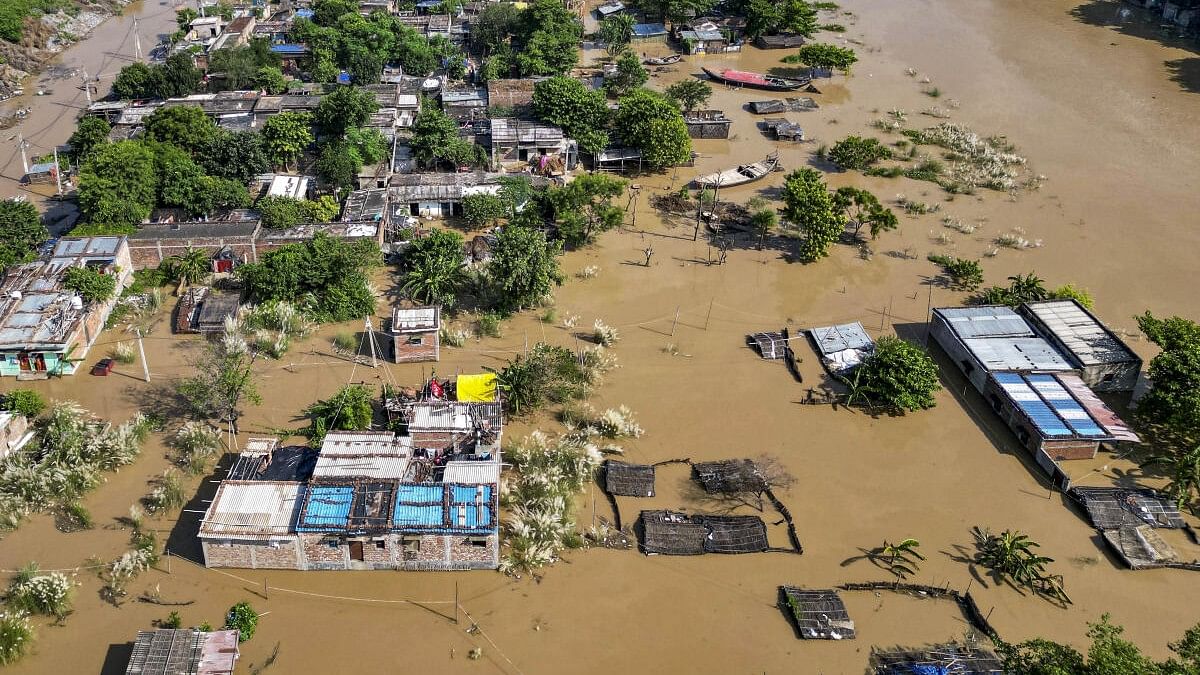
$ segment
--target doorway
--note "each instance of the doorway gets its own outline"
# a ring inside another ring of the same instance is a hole
[[[362,541],[351,541],[349,544],[349,550],[350,560],[361,562],[365,560],[364,555],[364,546]]]

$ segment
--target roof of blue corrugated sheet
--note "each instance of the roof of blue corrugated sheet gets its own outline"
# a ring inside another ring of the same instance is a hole
[[[1059,381],[1051,374],[994,373],[994,377],[1014,404],[1032,421],[1041,435],[1048,439],[1061,439],[1077,437],[1092,438],[1107,438],[1112,436],[1102,428]]]
[[[345,527],[353,504],[354,490],[352,486],[318,486],[312,486],[303,512],[298,520],[296,530],[301,531],[319,531],[335,527],[340,528]]]
[[[397,500],[393,513],[393,525],[397,528],[414,531],[442,531],[455,532],[492,530],[495,526],[493,491],[492,485],[422,484],[401,484],[397,492]],[[475,500],[479,488],[482,488],[482,508],[476,508]],[[458,524],[458,506],[463,506],[464,523]]]

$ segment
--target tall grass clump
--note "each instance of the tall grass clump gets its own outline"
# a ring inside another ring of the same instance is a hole
[[[127,341],[117,342],[111,354],[112,358],[118,363],[125,365],[131,364],[135,362],[134,348],[133,344]]]
[[[292,341],[302,339],[310,334],[316,325],[307,319],[295,305],[284,301],[270,301],[259,305],[249,305],[240,309],[236,320],[226,322],[225,332],[238,334],[258,352],[275,359],[281,358],[289,349]]]
[[[342,352],[353,353],[357,347],[357,342],[354,334],[350,332],[339,332],[333,337],[332,342],[334,348]]]
[[[125,595],[128,584],[142,572],[148,569],[158,561],[157,541],[153,533],[146,533],[139,530],[134,531],[131,540],[131,548],[103,569],[101,576],[105,583],[101,591],[102,597],[113,604],[119,604],[119,599]]]
[[[187,422],[176,433],[172,439],[172,444],[179,453],[178,462],[192,475],[203,473],[207,466],[208,460],[222,448],[222,437],[218,431],[207,425],[195,422]]]
[[[155,481],[153,490],[142,500],[148,512],[154,514],[182,507],[186,500],[181,476],[177,470],[170,468],[163,472]]]
[[[460,348],[464,347],[470,335],[465,330],[450,328],[443,326],[439,332],[440,341],[448,346],[456,348]]]
[[[9,606],[26,614],[36,614],[56,617],[60,622],[70,613],[71,609],[74,583],[64,574],[55,572],[40,575],[37,563],[30,563],[19,571],[10,584],[6,596],[6,601]]]
[[[617,343],[620,339],[619,331],[614,327],[608,325],[599,319],[594,320],[592,336],[594,342],[598,345],[605,347],[610,347]]]
[[[47,510],[76,501],[103,481],[103,473],[116,470],[133,462],[150,427],[149,420],[140,414],[122,425],[112,427],[92,417],[90,413],[73,402],[58,402],[35,425],[35,439],[25,452],[11,455],[0,462],[0,528],[13,529],[30,514]]]
[[[32,643],[34,635],[32,627],[27,616],[19,612],[2,612],[0,616],[0,666],[10,665],[23,657]]]
[[[561,549],[581,545],[582,538],[576,530],[572,502],[585,485],[592,480],[601,462],[601,455],[595,445],[576,437],[562,436],[552,439],[536,430],[514,447],[506,451],[505,456],[514,465],[513,473],[506,477],[500,499],[510,515],[503,525],[505,552],[501,560],[501,570],[508,574],[531,572],[557,561]]]

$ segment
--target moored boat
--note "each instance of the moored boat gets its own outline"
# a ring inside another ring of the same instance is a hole
[[[675,54],[664,57],[655,57],[647,58],[642,62],[646,65],[652,65],[657,66],[674,64],[679,62],[682,58],[683,55]]]
[[[806,79],[780,77],[751,72],[728,69],[713,70],[708,68],[701,68],[711,79],[733,85],[776,91],[790,91],[799,89],[809,84],[810,80]]]
[[[715,173],[699,176],[694,179],[694,183],[700,188],[714,188],[735,186],[755,181],[760,179],[778,168],[779,164],[779,157],[777,152],[766,156],[764,160]]]

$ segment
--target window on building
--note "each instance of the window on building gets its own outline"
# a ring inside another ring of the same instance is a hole
[[[340,542],[335,538],[324,539],[324,544],[330,548],[339,548]]]
[[[1115,378],[1115,374],[1111,373],[1104,375],[1102,379],[1103,382],[1112,382]]]
[[[386,548],[386,541],[384,540],[377,540],[374,542],[376,548],[381,550]]]
[[[420,345],[423,343],[423,339],[420,335],[407,338],[406,345]]]
[[[488,547],[488,538],[484,537],[471,537],[466,540],[466,543],[472,546],[477,547]]]
[[[402,545],[405,552],[419,552],[421,547],[421,540],[418,538],[403,538]]]

